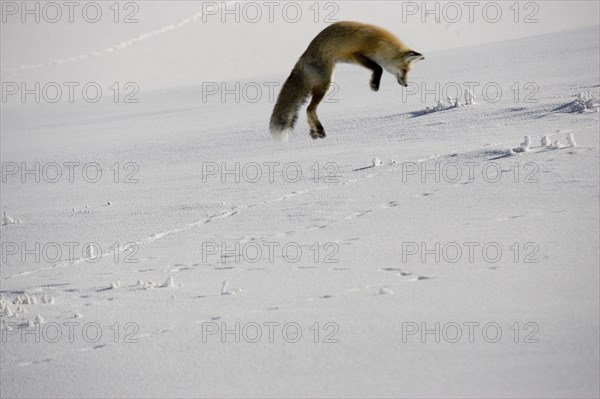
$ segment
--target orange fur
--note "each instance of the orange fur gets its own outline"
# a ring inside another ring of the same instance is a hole
[[[383,28],[357,22],[342,21],[329,26],[319,33],[311,42],[296,64],[290,75],[284,84],[278,98],[271,117],[270,128],[275,138],[286,139],[288,132],[293,129],[299,108],[306,100],[308,96],[312,98],[307,110],[311,138],[324,138],[326,134],[316,114],[316,110],[330,86],[335,64],[341,62],[356,63],[364,66],[373,72],[370,85],[374,92],[378,90],[383,69],[393,74],[401,85],[406,86],[407,75],[415,62],[424,58],[421,54],[412,50],[391,33]]]

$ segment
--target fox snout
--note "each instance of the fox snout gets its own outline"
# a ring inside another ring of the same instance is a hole
[[[402,62],[401,67],[397,71],[396,76],[399,84],[404,87],[407,87],[407,81],[408,81],[407,77],[408,73],[412,68],[417,61],[420,61],[425,59],[422,54],[412,50],[403,55]]]

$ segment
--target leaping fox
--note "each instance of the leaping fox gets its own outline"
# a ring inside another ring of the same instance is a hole
[[[286,141],[296,122],[299,108],[311,94],[312,98],[307,110],[308,122],[310,129],[310,136],[314,139],[326,137],[325,131],[316,114],[316,109],[324,97],[331,83],[333,70],[336,63],[342,62],[359,64],[373,71],[369,86],[374,92],[379,89],[383,68],[394,75],[402,86],[407,87],[407,74],[412,68],[415,62],[424,59],[423,55],[409,48],[390,32],[377,26],[357,22],[343,21],[332,24],[320,32],[312,41],[297,62],[290,75],[285,82],[280,92],[270,120],[270,130],[275,139]]]

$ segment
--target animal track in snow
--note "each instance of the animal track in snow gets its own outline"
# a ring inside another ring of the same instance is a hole
[[[106,344],[100,344],[92,347],[88,347],[79,349],[80,352],[85,352],[93,350],[95,350],[103,348],[107,346]]]
[[[378,269],[381,271],[394,273],[402,279],[400,280],[407,281],[417,281],[424,280],[433,279],[436,277],[414,275],[412,272],[403,270],[403,269],[391,267],[385,267]]]
[[[345,219],[352,219],[356,218],[361,217],[368,214],[372,212],[372,210],[366,210],[366,211],[355,213],[344,218]]]

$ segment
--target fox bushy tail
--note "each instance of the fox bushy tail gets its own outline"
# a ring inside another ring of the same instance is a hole
[[[307,84],[307,80],[301,68],[295,67],[285,82],[278,96],[270,121],[270,131],[274,138],[279,141],[287,141],[289,134],[293,129],[297,119],[299,109],[306,100],[309,93],[309,89]]]

